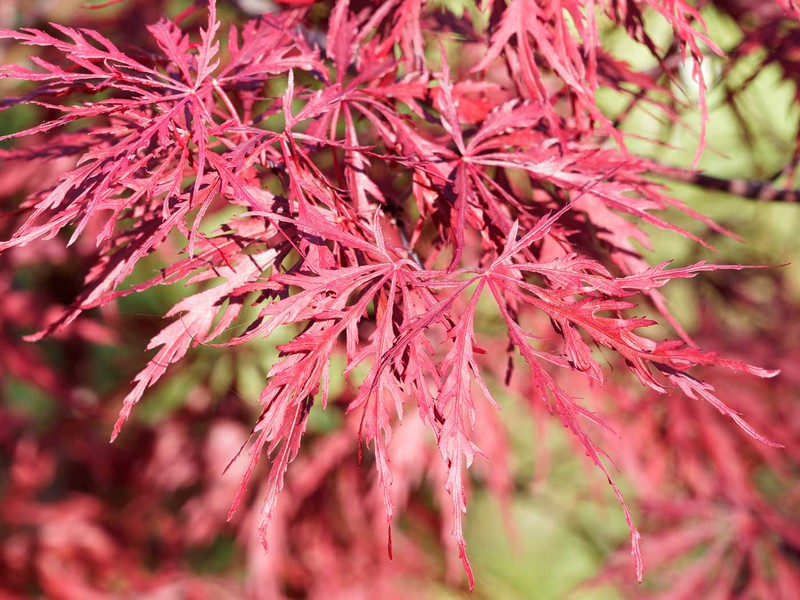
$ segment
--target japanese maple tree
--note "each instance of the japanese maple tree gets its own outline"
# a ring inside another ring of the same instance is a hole
[[[393,518],[408,505],[410,472],[439,483],[445,545],[453,545],[473,586],[463,529],[472,462],[493,461],[489,485],[500,497],[510,494],[507,448],[496,414],[503,382],[538,419],[546,412],[563,424],[613,488],[629,527],[635,577],[642,579],[640,536],[611,472],[614,455],[642,477],[644,491],[655,494],[666,474],[647,471],[626,447],[626,432],[671,443],[681,436],[657,420],[661,407],[707,419],[708,408],[730,419],[692,452],[712,455],[735,443],[737,428],[763,447],[787,444],[786,431],[769,426],[763,407],[731,402],[712,385],[724,370],[747,376],[748,386],[778,373],[704,349],[674,318],[660,289],[671,281],[741,271],[740,264],[649,264],[644,254],[654,227],[709,247],[713,235],[735,235],[683,203],[653,176],[721,188],[724,180],[673,167],[632,151],[625,119],[640,105],[683,128],[681,101],[673,92],[682,65],[696,88],[701,124],[694,150],[696,162],[704,150],[708,90],[701,66],[708,54],[724,55],[707,33],[700,10],[707,3],[744,20],[746,37],[730,54],[735,61],[766,45],[768,26],[781,33],[785,52],[774,51],[764,62],[782,63],[786,78],[796,78],[797,4],[665,1],[497,0],[448,8],[441,3],[412,0],[268,3],[270,11],[245,21],[213,1],[193,3],[174,20],[160,19],[133,45],[119,32],[59,25],[0,31],[0,40],[29,48],[26,60],[0,67],[0,80],[23,82],[0,102],[3,112],[30,108],[37,122],[0,137],[2,161],[34,169],[35,184],[5,169],[0,180],[20,202],[10,212],[0,253],[13,256],[24,247],[78,247],[86,270],[83,286],[29,341],[60,335],[82,324],[81,314],[155,287],[184,282],[189,291],[163,315],[168,320],[146,346],[155,352],[135,377],[110,437],[125,436],[125,423],[148,391],[204,345],[232,352],[260,340],[280,339],[279,355],[264,376],[259,415],[250,432],[221,428],[222,447],[242,478],[237,492],[229,491],[230,519],[246,497],[259,463],[267,464],[256,527],[266,546],[292,462],[304,460],[303,438],[312,414],[344,402],[345,422],[319,443],[341,458],[357,448],[357,462],[369,461],[383,507],[391,556]],[[601,45],[604,29],[613,26],[658,59],[651,70],[638,69]],[[786,187],[769,182],[733,190],[752,197],[792,200],[792,169],[785,169]],[[623,445],[609,458],[598,445],[610,423]],[[600,91],[626,98],[627,109],[614,114],[597,99]],[[668,46],[650,36],[646,15],[672,30]],[[645,395],[608,402],[603,392],[616,386]],[[341,364],[353,394],[331,394]],[[707,237],[678,224],[687,217],[704,226]],[[225,436],[238,436],[244,456],[238,457]],[[435,442],[438,458],[424,450],[426,438]],[[108,340],[109,330],[98,328],[87,335]],[[8,302],[10,320],[21,306]]]

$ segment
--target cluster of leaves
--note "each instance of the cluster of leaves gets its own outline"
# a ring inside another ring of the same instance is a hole
[[[71,400],[49,408],[46,431],[40,432],[42,419],[9,407],[0,413],[4,476],[0,509],[0,527],[4,533],[0,548],[0,590],[9,598],[41,597],[67,599],[131,596],[213,598],[248,597],[358,597],[379,592],[382,597],[408,597],[415,585],[442,577],[435,554],[428,561],[417,544],[402,533],[395,537],[394,562],[385,557],[385,528],[364,526],[384,519],[382,505],[366,471],[354,468],[353,427],[321,436],[312,434],[290,477],[270,533],[277,548],[265,554],[257,533],[262,486],[245,498],[243,510],[230,522],[226,515],[245,465],[236,465],[223,477],[220,473],[247,433],[248,408],[233,396],[225,400],[229,410],[207,417],[212,404],[206,381],[198,377],[186,400],[187,406],[152,424],[134,423],[127,429],[125,439],[109,448],[107,437],[107,405],[74,387],[67,393],[69,378],[61,379],[61,395]],[[436,456],[420,434],[421,427],[412,437],[405,436],[406,452],[422,449],[412,457],[397,455],[397,465],[409,479],[409,523],[426,532],[439,517],[413,495],[423,474],[436,465]],[[240,576],[245,565],[248,577]]]
[[[85,312],[142,290],[183,281],[197,289],[166,312],[172,321],[151,338],[147,349],[157,350],[125,398],[113,438],[142,396],[196,345],[231,348],[291,331],[268,373],[232,513],[237,509],[262,453],[269,459],[258,529],[265,544],[289,463],[297,457],[312,412],[328,407],[331,365],[340,354],[355,392],[345,406],[359,447],[371,445],[376,485],[388,523],[408,499],[410,476],[423,464],[449,500],[448,532],[473,585],[461,524],[467,501],[467,467],[495,441],[493,357],[480,348],[483,319],[503,328],[508,365],[504,378],[523,378],[532,410],[541,405],[562,422],[613,486],[629,524],[638,578],[642,571],[638,534],[591,431],[606,424],[558,381],[562,370],[601,385],[607,378],[595,350],[605,348],[646,387],[658,394],[683,393],[682,406],[704,400],[758,440],[771,445],[690,371],[697,366],[714,366],[765,378],[775,373],[700,350],[671,316],[659,289],[672,280],[740,266],[647,264],[637,248],[649,246],[644,224],[704,242],[665,218],[663,211],[674,208],[718,231],[722,229],[676,200],[646,176],[664,168],[627,151],[621,127],[598,108],[597,90],[610,89],[675,116],[673,107],[658,100],[672,71],[663,60],[655,73],[641,73],[600,47],[600,15],[657,55],[657,45],[644,28],[644,11],[651,10],[672,27],[675,49],[691,60],[703,108],[702,47],[717,49],[703,32],[699,10],[685,0],[636,2],[496,1],[456,13],[416,0],[323,3],[295,2],[236,27],[222,27],[214,0],[202,9],[196,2],[176,20],[151,25],[151,45],[125,50],[97,31],[52,24],[50,29],[0,30],[0,37],[34,49],[28,66],[0,66],[0,78],[31,82],[20,95],[3,99],[0,111],[27,105],[42,115],[37,125],[0,138],[15,141],[0,157],[38,167],[55,175],[23,197],[12,236],[0,245],[2,252],[62,236],[76,246],[90,236],[96,246],[83,287],[70,304],[29,340],[58,334]],[[636,300],[652,306],[682,337],[657,342],[638,331],[656,322],[631,314]],[[432,432],[441,461],[409,461],[420,423]],[[153,254],[169,262],[156,277],[136,282],[142,262]],[[409,403],[419,417],[399,423]]]
[[[629,387],[618,385],[609,390],[614,395],[612,423],[625,434],[625,443],[610,438],[607,443],[638,490],[647,542],[644,546],[645,560],[655,567],[645,589],[634,589],[626,582],[620,561],[612,562],[599,580],[617,579],[630,598],[694,598],[699,597],[792,598],[800,594],[800,491],[798,466],[800,462],[800,420],[795,409],[800,378],[796,329],[797,307],[782,277],[774,273],[756,278],[733,278],[717,273],[708,294],[721,293],[732,302],[736,310],[754,314],[755,294],[769,289],[769,307],[762,305],[754,326],[739,331],[718,314],[705,309],[696,338],[708,343],[747,348],[747,355],[782,367],[780,380],[768,384],[755,378],[710,376],[709,380],[737,407],[747,408],[749,421],[767,436],[787,441],[784,449],[775,449],[743,439],[741,431],[725,426],[707,405],[632,393]]]

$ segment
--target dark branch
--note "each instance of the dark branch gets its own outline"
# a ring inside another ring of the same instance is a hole
[[[768,201],[792,203],[800,202],[800,189],[788,189],[777,186],[772,180],[726,179],[689,171],[671,171],[666,175],[671,179],[688,183],[695,186],[739,196],[743,198],[760,201]]]

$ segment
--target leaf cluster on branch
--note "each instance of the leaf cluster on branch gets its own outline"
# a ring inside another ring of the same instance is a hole
[[[0,137],[0,159],[54,168],[58,176],[23,195],[12,236],[0,244],[0,253],[61,236],[70,245],[91,235],[96,247],[82,288],[70,304],[31,340],[59,333],[84,312],[150,288],[182,281],[196,288],[164,315],[171,320],[147,345],[155,354],[137,375],[112,434],[115,439],[139,399],[196,345],[231,348],[288,329],[292,335],[267,373],[260,399],[261,413],[252,429],[236,507],[260,458],[269,461],[259,528],[265,544],[289,464],[299,455],[310,412],[326,409],[334,357],[342,355],[357,391],[347,405],[360,447],[370,447],[388,523],[397,511],[391,455],[407,419],[419,419],[433,435],[446,474],[442,482],[451,506],[452,537],[472,585],[461,520],[467,508],[467,469],[482,454],[476,430],[493,426],[485,406],[497,408],[498,381],[483,376],[499,358],[509,363],[507,375],[529,381],[528,405],[541,404],[572,433],[615,490],[629,525],[637,576],[643,576],[638,533],[593,433],[605,420],[559,382],[559,371],[571,372],[599,386],[609,377],[600,354],[606,351],[657,395],[682,393],[681,403],[706,402],[756,439],[772,446],[692,370],[703,365],[766,378],[777,373],[701,350],[671,315],[659,290],[669,282],[741,265],[649,265],[639,249],[649,247],[647,225],[706,243],[669,219],[675,209],[722,233],[726,231],[686,206],[647,176],[665,168],[628,151],[621,127],[598,107],[597,90],[614,89],[675,118],[674,107],[657,100],[672,72],[663,60],[658,74],[639,72],[600,46],[601,22],[611,21],[658,57],[660,51],[645,29],[644,14],[652,11],[673,30],[673,47],[690,63],[706,128],[706,88],[700,68],[704,47],[716,53],[697,8],[686,0],[598,1],[495,0],[458,13],[421,0],[294,2],[237,26],[224,26],[213,0],[192,5],[176,22],[164,19],[149,27],[151,46],[127,49],[97,31],[53,24],[45,29],[0,30],[0,38],[31,48],[27,64],[0,66],[0,78],[28,82],[21,93],[1,100],[0,111],[27,105],[43,118],[27,129]],[[489,320],[501,329],[508,345],[502,358],[482,350]],[[646,309],[672,326],[674,337],[656,341],[646,330],[657,321],[637,314]],[[140,282],[143,263],[151,254],[171,257],[157,276]]]

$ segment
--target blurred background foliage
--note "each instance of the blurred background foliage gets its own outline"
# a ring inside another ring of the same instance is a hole
[[[236,526],[223,526],[187,545],[173,529],[194,526],[203,519],[187,517],[186,506],[213,486],[186,473],[187,486],[174,481],[148,506],[138,506],[137,485],[159,479],[142,447],[157,455],[160,437],[177,428],[178,452],[201,455],[214,421],[250,424],[260,411],[257,399],[266,372],[277,356],[276,346],[291,338],[288,330],[240,349],[199,348],[140,404],[121,439],[104,447],[130,379],[146,361],[141,349],[158,329],[162,315],[187,291],[180,283],[121,298],[117,308],[80,319],[81,334],[47,340],[21,352],[20,335],[33,331],[48,301],[66,305],[80,288],[83,276],[79,256],[92,248],[80,245],[68,251],[54,245],[1,257],[3,272],[13,272],[13,279],[2,282],[3,303],[19,303],[20,318],[2,323],[3,343],[19,360],[42,365],[25,380],[2,369],[0,438],[5,444],[0,461],[0,497],[27,463],[30,474],[41,511],[53,502],[88,498],[86,512],[99,511],[112,534],[128,514],[144,520],[139,543],[147,547],[137,571],[153,573],[166,566],[192,574],[210,586],[220,578],[218,597],[237,597],[241,590],[226,581],[242,581],[249,569],[247,545]],[[514,402],[507,401],[501,416],[511,435],[515,493],[510,507],[500,507],[482,487],[481,475],[477,475],[465,531],[477,585],[472,595],[446,582],[442,552],[435,537],[421,543],[438,577],[402,575],[415,597],[494,599],[615,599],[624,594],[612,581],[577,587],[598,574],[612,552],[627,543],[628,529],[601,475],[578,456],[564,431],[533,419]],[[779,294],[787,305],[800,307],[800,213],[797,205],[756,201],[663,179],[676,198],[742,237],[742,242],[719,235],[676,211],[671,220],[714,245],[712,251],[668,232],[652,229],[653,250],[645,253],[651,264],[670,259],[678,266],[703,259],[715,262],[770,265],[774,268],[737,275],[757,308],[745,313],[718,284],[718,275],[672,283],[665,291],[670,307],[691,334],[698,332],[705,315],[712,311],[730,334],[759,335],[772,321],[790,317],[769,314]],[[800,118],[794,83],[785,80],[776,64],[762,68],[756,54],[730,66],[724,57],[709,55],[705,66],[710,83],[708,140],[699,167],[720,178],[766,179],[792,164]],[[49,21],[94,27],[123,41],[163,15],[176,16],[188,5],[187,1],[129,1],[90,11],[86,0],[0,0],[0,25],[7,28],[38,27]],[[679,126],[639,105],[624,120],[631,150],[670,165],[689,168],[697,147],[700,116],[691,76],[683,72],[681,89],[670,90],[685,103],[680,116],[689,127]],[[656,66],[652,57],[608,24],[601,44],[643,71]],[[725,50],[733,48],[742,34],[735,22],[709,5],[702,12],[712,38]],[[319,438],[342,427],[342,405],[313,413],[309,427],[310,438]],[[0,119],[0,135],[28,127],[38,119],[34,111],[24,107],[5,112]],[[12,514],[17,506],[6,497],[0,512],[0,538],[17,539],[27,525]],[[29,580],[31,598],[49,596],[29,574],[10,572],[23,549],[4,549],[5,580]],[[272,3],[242,0],[221,5],[221,20],[239,19]],[[628,99],[600,90],[600,104],[612,118],[626,110]],[[22,62],[29,49],[2,42],[0,56],[3,63]],[[672,33],[657,18],[647,22],[653,36],[668,46]],[[55,436],[62,450],[48,463],[34,460],[39,448],[52,444]],[[442,10],[479,12],[468,0],[440,0]],[[764,340],[768,347],[788,353],[797,349],[798,339]],[[636,495],[623,470],[617,480],[635,506]],[[353,393],[342,378],[332,382],[331,396]],[[137,281],[151,276],[161,265],[140,266]],[[10,95],[13,82],[0,79],[0,96]],[[67,535],[100,535],[95,530],[72,528]],[[746,80],[748,84],[731,103],[729,92]],[[181,463],[176,454],[159,463],[176,467]],[[748,348],[734,348],[734,358],[748,358]],[[414,524],[399,524],[414,536]],[[126,31],[108,30],[124,22]],[[173,515],[162,523],[155,515]],[[84,468],[99,461],[102,468]],[[489,381],[498,390],[503,382]]]

